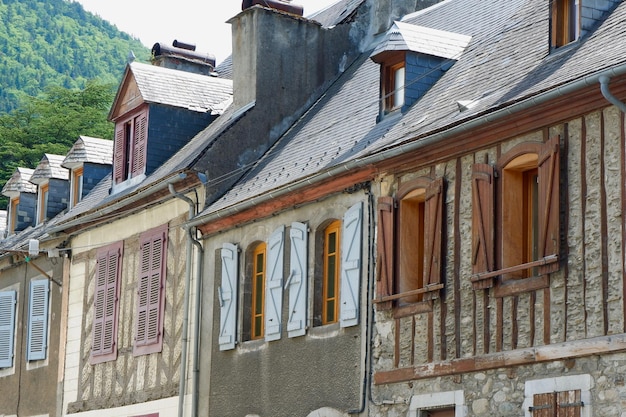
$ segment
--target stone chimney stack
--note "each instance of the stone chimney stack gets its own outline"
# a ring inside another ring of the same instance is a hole
[[[155,43],[152,49],[152,65],[205,75],[212,75],[216,64],[215,56],[208,54],[197,53],[195,45],[174,40],[171,46],[164,43]]]

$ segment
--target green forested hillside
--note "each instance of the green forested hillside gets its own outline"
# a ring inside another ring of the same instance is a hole
[[[84,88],[88,80],[97,79],[99,82],[117,84],[122,74],[129,51],[132,50],[141,62],[149,59],[150,51],[137,40],[120,31],[116,27],[85,10],[79,3],[66,0],[0,0],[0,113],[13,109],[17,106],[19,91],[32,96],[39,94],[45,87],[52,85],[68,88]]]

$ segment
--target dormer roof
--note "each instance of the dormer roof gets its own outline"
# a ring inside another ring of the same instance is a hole
[[[196,112],[203,113],[221,114],[230,103],[232,99],[232,81],[224,79],[145,64],[137,62],[132,62],[127,66],[119,89],[109,114],[109,119],[114,120],[145,103],[151,104],[155,103],[185,109]]]
[[[376,62],[380,62],[380,58],[386,53],[398,51],[410,51],[429,55],[446,59],[458,59],[471,40],[471,36],[420,26],[398,21],[396,21],[375,49],[371,55],[372,59]]]
[[[37,191],[37,187],[30,180],[34,171],[33,169],[18,167],[10,178],[3,187],[2,192],[3,195],[10,198],[16,197],[21,193],[30,193],[35,194]]]
[[[62,162],[61,167],[72,169],[75,167],[87,163],[91,163],[105,165],[111,165],[113,157],[113,141],[111,140],[91,137],[81,135],[69,151]]]
[[[45,154],[44,155],[40,162],[34,171],[30,179],[30,182],[38,185],[52,178],[64,180],[68,180],[69,176],[68,170],[62,167],[62,163],[65,157],[63,155]]]

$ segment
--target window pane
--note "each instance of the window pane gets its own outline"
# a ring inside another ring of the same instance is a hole
[[[406,68],[402,67],[395,70],[394,77],[394,85],[395,89],[394,98],[394,107],[401,107],[404,103],[405,98],[404,97],[405,75],[405,69]]]

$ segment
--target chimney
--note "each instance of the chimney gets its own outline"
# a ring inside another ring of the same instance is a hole
[[[152,65],[205,75],[211,75],[215,69],[216,60],[213,55],[196,52],[196,45],[174,40],[171,46],[161,43],[155,43],[152,49]]]
[[[281,11],[297,16],[303,16],[303,7],[299,5],[292,4],[290,0],[243,0],[242,5],[242,10],[245,10],[255,5],[258,5],[276,10]]]

